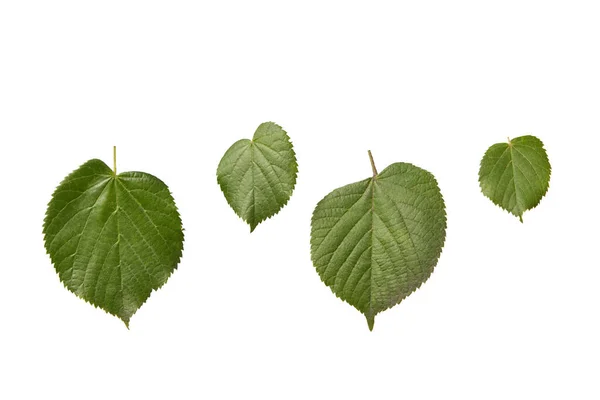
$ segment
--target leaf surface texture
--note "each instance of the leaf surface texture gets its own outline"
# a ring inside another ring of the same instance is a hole
[[[56,189],[48,206],[43,230],[46,249],[61,280],[67,289],[94,305],[119,318],[128,326],[131,317],[147,299],[153,290],[160,288],[176,268],[181,256],[183,247],[183,234],[181,220],[174,201],[167,186],[157,178],[144,172],[125,172],[117,175],[102,161],[93,158],[65,178]]]
[[[217,180],[227,201],[236,214],[249,224],[252,232],[260,222],[278,213],[290,198],[295,186],[298,168],[295,153],[289,137],[281,127],[272,122],[267,122],[260,125],[257,129],[252,140],[242,139],[234,143],[226,152],[220,162],[217,171]]]
[[[312,261],[323,282],[340,298],[353,306],[365,315],[370,329],[373,328],[375,315],[399,303],[428,279],[437,263],[445,240],[446,218],[444,201],[434,175],[409,163],[394,163],[373,177],[335,189],[318,203],[313,213],[311,227],[311,253]]]
[[[491,146],[486,152],[480,164],[479,181],[482,193],[494,203],[519,218],[523,222],[522,216],[525,211],[537,206],[549,188],[551,169],[548,157],[541,140],[530,135],[515,138],[506,143],[498,143]]]

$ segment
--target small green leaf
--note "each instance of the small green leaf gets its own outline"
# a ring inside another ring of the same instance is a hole
[[[542,141],[531,135],[511,139],[506,143],[498,143],[491,146],[486,152],[480,164],[479,181],[482,193],[496,204],[519,218],[523,222],[522,216],[525,211],[536,207],[548,190],[551,171],[551,167],[545,150]]]
[[[318,203],[313,213],[311,228],[311,259],[321,279],[338,297],[352,305],[365,315],[370,330],[373,329],[375,315],[399,303],[428,279],[437,263],[445,240],[446,218],[444,201],[434,176],[427,171],[408,163],[393,163],[378,174],[371,157],[373,177],[335,189]]]
[[[294,189],[298,168],[295,154],[290,139],[285,131],[279,126],[272,122],[261,123],[257,129],[252,140],[244,139],[235,142],[226,152],[220,162],[217,171],[217,180],[227,201],[236,214],[249,224],[251,233],[260,222],[278,213],[281,208],[287,203]]]
[[[131,316],[142,306],[153,290],[160,288],[176,268],[181,256],[183,247],[183,234],[181,220],[175,204],[167,186],[157,178],[144,172],[125,172],[117,175],[102,161],[92,158],[65,178],[56,189],[49,203],[43,228],[45,247],[60,278],[66,288],[90,303],[121,319],[128,327]]]

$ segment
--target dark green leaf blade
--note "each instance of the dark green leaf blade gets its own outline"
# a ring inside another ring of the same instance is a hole
[[[494,203],[519,218],[523,222],[522,216],[524,212],[537,206],[548,190],[551,172],[551,168],[547,154],[540,139],[530,135],[515,138],[506,143],[498,143],[491,146],[486,152],[480,164],[479,181],[482,193]]]
[[[85,163],[65,178],[56,189],[48,206],[43,230],[46,249],[62,282],[66,288],[90,303],[121,319],[128,326],[131,317],[150,295],[152,291],[161,287],[176,268],[181,256],[183,247],[183,234],[181,220],[175,204],[167,186],[155,176],[140,172],[127,172],[117,175],[102,161],[94,159]]]
[[[436,181],[432,174],[416,166],[405,163],[394,163],[374,177],[335,189],[318,203],[313,213],[311,224],[311,257],[314,265],[323,282],[340,298],[352,305],[365,315],[370,329],[373,328],[375,315],[399,303],[419,287],[431,275],[441,253],[445,238],[446,221],[444,201]]]
[[[252,140],[244,139],[238,141],[229,148],[221,160],[217,169],[217,180],[227,201],[236,214],[249,224],[252,232],[260,222],[278,213],[289,201],[295,186],[298,169],[295,153],[289,137],[281,127],[272,122],[261,123],[257,129]]]

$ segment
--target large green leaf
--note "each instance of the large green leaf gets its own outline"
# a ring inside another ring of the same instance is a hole
[[[293,191],[296,181],[298,167],[295,154],[290,139],[285,131],[275,123],[267,122],[261,124],[257,129],[252,140],[244,139],[235,142],[226,152],[220,162],[217,171],[217,180],[224,194],[227,201],[236,214],[249,224],[251,233],[260,222],[276,214],[288,201]]]
[[[161,287],[176,268],[182,254],[183,242],[182,224],[176,206],[167,186],[157,178],[144,172],[125,172],[117,175],[102,161],[94,159],[85,163],[65,178],[56,189],[48,206],[43,229],[46,249],[63,284],[76,295],[118,317],[128,326],[131,317],[150,295],[152,291]]]
[[[373,329],[375,315],[399,303],[428,279],[437,263],[445,240],[446,218],[444,201],[434,175],[409,163],[393,163],[378,174],[373,163],[373,177],[335,189],[318,203],[312,216],[311,237],[311,255],[313,263],[322,280],[338,297],[352,305],[365,315],[370,329]]]
[[[492,200],[492,202],[516,216],[523,222],[522,216],[523,212],[537,206],[548,190],[551,171],[551,167],[545,150],[542,141],[530,135],[510,139],[507,143],[498,143],[491,146],[486,152],[481,162],[479,173],[479,181],[481,189],[484,195]]]

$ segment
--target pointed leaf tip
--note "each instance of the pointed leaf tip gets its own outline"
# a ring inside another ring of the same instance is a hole
[[[370,331],[373,331],[374,323],[374,316],[366,316],[367,321],[368,325]]]

